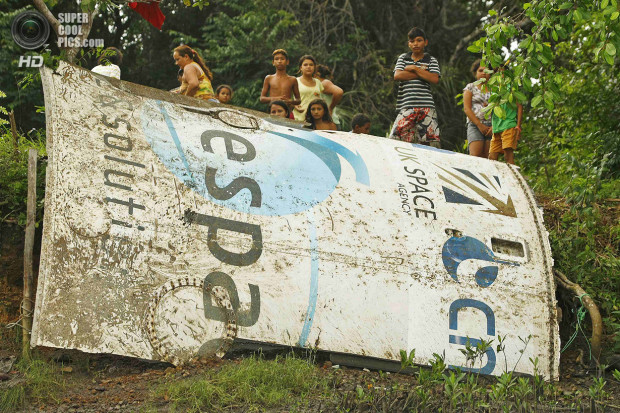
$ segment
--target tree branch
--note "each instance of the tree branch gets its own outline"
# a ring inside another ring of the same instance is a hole
[[[449,62],[449,66],[454,66],[458,57],[460,53],[472,40],[482,35],[485,31],[484,27],[480,27],[474,31],[467,36],[463,37],[459,42],[455,48],[450,58]],[[529,18],[524,18],[524,19],[514,24],[517,28],[521,29],[532,22]],[[499,16],[497,20],[507,16],[514,12],[514,8],[511,8]]]
[[[449,0],[442,0],[442,7],[440,12],[440,16],[442,24],[444,29],[449,31],[464,28],[469,26],[472,24],[465,19],[465,23],[450,25],[448,24],[447,11],[449,7]]]
[[[592,354],[598,363],[601,353],[602,319],[598,308],[591,297],[584,291],[582,287],[568,279],[563,273],[556,269],[554,269],[555,277],[556,281],[564,288],[572,292],[579,297],[583,305],[589,313],[592,324],[592,333],[591,342]]]
[[[61,24],[59,22],[46,5],[43,0],[33,0],[33,3],[37,10],[44,15],[44,16],[50,24],[56,34],[58,35],[58,28]]]

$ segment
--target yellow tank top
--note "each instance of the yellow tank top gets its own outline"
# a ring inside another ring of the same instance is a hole
[[[190,63],[196,66],[200,72],[198,90],[193,97],[201,99],[206,100],[214,98],[214,92],[210,81],[198,63],[194,62]],[[181,87],[182,92],[186,91],[188,87],[188,83],[184,80],[183,81]]]
[[[295,108],[293,112],[295,119],[301,121],[305,120],[305,114],[307,107],[311,101],[315,99],[320,98],[323,91],[323,86],[319,79],[313,79],[315,83],[313,87],[308,87],[301,82],[300,78],[297,78],[298,86],[300,94],[301,104],[303,111],[299,111]]]

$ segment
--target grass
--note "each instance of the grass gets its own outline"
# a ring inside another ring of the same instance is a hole
[[[166,401],[172,411],[196,412],[205,411],[218,411],[230,408],[240,408],[244,411],[261,411],[268,408],[297,405],[304,400],[308,400],[311,394],[315,398],[319,395],[328,396],[330,392],[329,378],[318,369],[311,362],[290,355],[283,357],[278,357],[273,361],[266,360],[261,357],[244,358],[240,363],[227,365],[217,371],[208,371],[201,376],[178,381],[167,378],[154,392],[154,400]]]
[[[254,357],[228,362],[220,368],[207,369],[187,378],[180,377],[186,370],[169,373],[150,389],[146,395],[149,401],[144,407],[145,411],[213,412],[230,411],[256,412],[269,411],[330,411],[339,412],[396,411],[419,412],[435,411],[450,412],[522,412],[581,411],[585,409],[593,412],[612,411],[617,407],[620,390],[620,371],[614,370],[605,377],[599,369],[599,377],[591,377],[584,383],[568,392],[562,383],[547,383],[537,374],[529,378],[507,371],[497,378],[448,369],[442,356],[436,354],[429,367],[414,366],[415,351],[408,356],[403,357],[403,365],[413,371],[412,375],[389,374],[381,372],[369,372],[365,373],[330,369],[326,371],[316,366],[312,359],[299,358],[292,355],[278,357],[274,360]],[[58,404],[67,386],[55,363],[36,359],[19,361],[16,368],[20,373],[18,380],[12,387],[0,387],[0,412],[14,411],[27,406],[31,407],[44,404]],[[486,349],[473,349],[472,365]],[[103,399],[101,407],[107,409],[109,401]],[[536,372],[538,360],[530,359]],[[92,376],[83,379],[90,381]]]
[[[25,402],[26,396],[26,392],[24,386],[16,385],[17,386],[6,388],[0,389],[0,412],[7,412],[14,411],[23,406]]]
[[[27,403],[53,402],[58,403],[59,399],[58,396],[63,389],[65,384],[57,366],[51,363],[38,358],[33,358],[29,360],[23,358],[17,363],[16,369],[21,373],[17,379],[19,381],[13,385],[6,383],[0,389],[0,412],[4,412],[13,411],[22,407]]]

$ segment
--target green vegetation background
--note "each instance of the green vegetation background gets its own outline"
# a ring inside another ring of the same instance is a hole
[[[395,88],[391,71],[398,55],[408,50],[406,33],[411,26],[424,26],[429,38],[428,52],[439,60],[443,76],[439,85],[433,88],[445,150],[465,151],[465,117],[456,97],[472,79],[468,68],[476,56],[465,50],[470,43],[486,33],[480,23],[489,17],[487,1],[425,0],[386,3],[368,0],[291,2],[282,0],[215,0],[203,8],[187,7],[179,0],[160,3],[166,19],[163,31],[158,31],[126,7],[102,7],[89,38],[103,38],[106,46],[118,46],[124,53],[122,79],[165,90],[178,86],[171,50],[182,41],[199,51],[215,75],[214,85],[231,84],[236,92],[232,104],[265,111],[258,98],[265,75],[272,73],[271,52],[277,48],[286,48],[291,58],[289,74],[296,74],[298,57],[309,52],[334,70],[334,82],[346,91],[341,107],[347,124],[354,113],[365,112],[373,119],[372,134],[385,136],[395,115]],[[545,93],[543,105],[525,105],[524,128],[516,162],[547,209],[546,225],[550,232],[556,267],[580,284],[593,296],[605,315],[607,332],[613,341],[607,351],[620,352],[620,226],[618,222],[620,191],[620,68],[614,51],[598,63],[595,42],[603,41],[608,53],[619,38],[612,32],[598,38],[596,20],[573,37],[557,22],[553,55],[548,42],[541,49],[541,61],[553,70],[554,87]],[[30,4],[23,0],[7,0],[0,4],[0,89],[7,94],[0,105],[15,111],[20,133],[19,148],[15,152],[8,124],[0,125],[0,220],[24,224],[26,191],[26,151],[33,146],[44,156],[44,115],[36,110],[44,103],[36,70],[17,68],[18,57],[23,53],[12,41],[9,27],[14,16]],[[54,13],[76,11],[74,1],[60,0],[53,6]],[[515,13],[523,9],[523,2],[497,1],[493,8],[512,7]],[[88,68],[95,65],[94,54],[82,54],[78,63]],[[559,9],[575,7],[583,2],[560,4],[550,0],[543,2]],[[604,7],[617,7],[617,2],[604,0]],[[612,8],[605,18],[619,18]],[[506,41],[500,29],[494,38]],[[542,81],[549,76],[540,68]],[[39,196],[43,193],[41,174]],[[538,70],[536,64],[526,70]]]

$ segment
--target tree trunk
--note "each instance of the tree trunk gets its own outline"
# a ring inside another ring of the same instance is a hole
[[[47,20],[58,37],[60,36],[58,30],[60,23],[52,13],[43,0],[33,0],[34,5],[38,11],[42,13]],[[97,8],[96,6],[94,11],[88,12],[88,20],[86,23],[82,23],[81,28],[81,35],[75,36],[76,40],[82,41],[87,39],[93,24],[93,18]],[[63,49],[65,53],[65,59],[71,63],[74,63],[81,47],[68,47]]]

